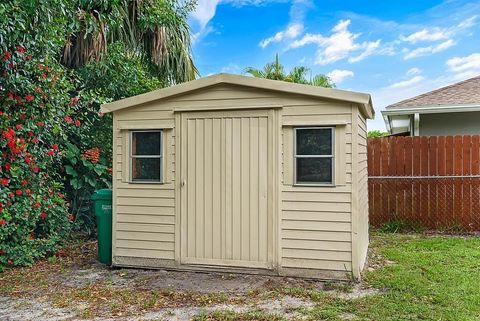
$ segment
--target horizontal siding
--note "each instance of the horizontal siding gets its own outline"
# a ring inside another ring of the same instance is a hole
[[[116,205],[116,214],[138,215],[169,216],[174,216],[175,214],[174,207],[170,206],[149,206],[127,205]],[[120,198],[117,198],[117,201],[120,201]]]
[[[284,258],[288,258],[297,259],[297,258],[304,259],[320,260],[343,261],[341,262],[347,261],[351,261],[351,251],[326,250],[310,249],[297,249],[283,248],[282,255]]]
[[[308,240],[325,241],[330,241],[345,242],[351,245],[351,232],[325,231],[303,230],[291,230],[283,228],[282,231],[282,239]]]
[[[367,126],[366,121],[360,113],[357,113],[358,119],[358,155],[357,159],[358,167],[358,215],[359,219],[358,234],[358,238],[359,246],[358,246],[360,265],[359,269],[363,268],[366,258],[369,240],[368,201],[368,175],[367,152]]]
[[[339,133],[345,136],[340,137],[345,144],[337,152],[343,153],[335,165],[344,170],[343,177],[344,185],[332,187],[293,186],[293,180],[294,165],[292,160],[293,155],[293,135],[288,128],[283,130],[282,141],[282,167],[283,183],[281,193],[281,262],[283,268],[300,268],[342,271],[351,271],[352,257],[351,228],[351,219],[352,145],[351,106],[347,104],[339,104],[326,103],[322,105],[285,107],[282,112],[282,121],[288,124],[303,123],[335,124],[342,123],[346,124]],[[345,164],[338,164],[341,160]]]
[[[330,192],[321,193],[309,190],[298,191],[290,191],[292,190],[287,191],[283,190],[282,193],[282,201],[294,201],[299,202],[297,201],[310,202],[329,202],[346,203],[350,203],[351,197],[350,193],[343,192],[339,192],[329,193]]]
[[[115,215],[114,256],[121,256],[173,260],[175,256],[175,190],[172,182],[175,165],[174,160],[174,130],[168,129],[164,131],[164,157],[163,172],[165,184],[137,184],[128,182],[129,172],[128,165],[128,147],[123,144],[128,141],[128,131],[117,131],[115,136],[116,158],[115,166],[116,174],[114,185],[116,198],[114,208]],[[160,127],[174,121],[173,112],[169,111],[139,111],[135,109],[127,110],[116,113],[116,120],[120,127],[125,126],[141,129],[143,124],[154,121]]]
[[[124,198],[145,198],[147,199],[152,198],[152,195],[145,193],[144,189],[152,190],[152,188],[146,185],[142,186],[145,188],[139,188],[136,186],[134,187],[130,184],[128,184],[127,187],[117,187],[117,197]],[[154,189],[154,197],[158,198],[173,199],[175,194],[174,189]]]
[[[157,233],[174,234],[174,225],[170,224],[160,224],[138,223],[117,223],[117,232],[131,232],[135,233],[138,232],[153,233]]]
[[[297,123],[300,125],[303,123],[309,123],[313,121],[312,117],[317,117],[319,123],[327,125],[329,123],[332,125],[339,123],[347,122],[351,122],[350,113],[344,115],[340,114],[322,115],[313,115],[309,114],[305,115],[299,115],[283,116],[282,119],[283,122],[288,124]]]
[[[174,233],[156,232],[145,232],[123,231],[117,231],[117,240],[127,240],[125,241],[132,240],[151,241],[160,242],[174,242]]]
[[[347,272],[352,270],[351,260],[347,261],[328,260],[322,259],[316,259],[294,258],[282,258],[282,266],[286,268],[298,268],[317,269],[326,270],[345,271]]]
[[[347,232],[351,232],[351,222],[339,222],[317,221],[310,221],[292,220],[282,219],[282,229],[297,230],[322,231],[330,231]]]
[[[167,107],[162,104],[162,109],[154,108],[158,105],[154,104],[150,104],[150,105],[138,107],[131,109],[125,109],[120,111],[116,113],[116,118],[119,123],[120,128],[122,126],[122,122],[126,122],[145,121],[145,120],[152,121],[150,120],[157,121],[168,120],[174,122],[175,117],[173,111],[173,106],[165,110],[164,108]]]
[[[141,258],[150,258],[170,260],[174,260],[174,250],[149,249],[141,248],[129,248],[131,247],[126,248],[118,246],[117,247],[115,252],[115,256],[121,256]]]
[[[325,212],[351,212],[351,203],[344,203],[326,202],[312,201],[308,202],[296,201],[283,201],[283,209],[290,211],[302,211]]]
[[[142,249],[146,249],[172,251],[174,250],[174,244],[173,242],[153,241],[135,240],[131,240],[117,239],[117,247],[121,248]]]
[[[283,220],[292,220],[313,221],[336,222],[351,222],[351,213],[349,212],[342,213],[336,212],[322,212],[314,211],[316,212],[310,211],[293,211],[283,210]]]
[[[288,105],[283,109],[282,114],[283,117],[289,116],[308,115],[319,115],[323,116],[328,115],[340,115],[342,114],[348,117],[351,115],[351,110],[350,106],[342,103],[324,102],[317,102],[313,104],[307,100],[305,100],[302,105],[294,105],[294,102],[289,101],[284,104]],[[297,101],[296,104],[301,104],[301,101]]]
[[[351,252],[352,247],[350,243],[338,241],[325,241],[311,240],[295,239],[291,239],[285,238],[283,241],[283,249],[302,249],[317,250],[330,251]]]
[[[174,208],[174,198],[148,197],[119,197],[117,204],[119,206],[142,207],[146,207],[153,208],[151,207],[160,208]]]
[[[131,223],[166,224],[175,224],[175,217],[170,215],[155,215],[133,214],[126,214],[116,213],[116,222],[121,223]]]

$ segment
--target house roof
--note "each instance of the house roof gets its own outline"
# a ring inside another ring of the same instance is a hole
[[[386,107],[386,109],[393,110],[399,108],[420,108],[440,106],[452,106],[475,105],[480,105],[480,75],[454,84],[431,91],[393,104]]]
[[[229,84],[288,93],[341,101],[345,101],[359,104],[362,112],[369,118],[374,118],[374,112],[371,97],[369,94],[354,92],[336,89],[326,88],[280,81],[228,74],[217,74],[188,82],[157,90],[105,104],[101,105],[101,111],[105,113],[117,111],[126,108],[187,93],[187,92],[222,84]]]

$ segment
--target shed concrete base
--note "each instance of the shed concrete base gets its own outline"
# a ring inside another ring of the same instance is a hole
[[[336,280],[347,281],[352,280],[351,272],[347,271],[340,271],[316,269],[288,268],[267,269],[237,268],[229,266],[227,267],[208,265],[195,265],[177,264],[174,260],[169,260],[150,258],[115,256],[113,260],[112,266],[117,267],[143,268],[150,269],[156,269],[180,271],[213,272],[229,273],[250,274],[272,276],[278,276],[295,277],[311,279],[326,280]]]

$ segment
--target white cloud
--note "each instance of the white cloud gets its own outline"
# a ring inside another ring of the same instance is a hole
[[[221,4],[229,4],[236,7],[249,6],[257,6],[272,2],[284,2],[287,0],[198,0],[195,10],[191,13],[190,17],[198,24],[198,28],[194,34],[194,42],[204,37],[209,33],[213,31],[214,29],[208,26],[209,22],[215,17],[217,7]]]
[[[353,63],[360,61],[377,52],[380,46],[381,41],[380,39],[374,42],[368,42],[365,47],[365,50],[357,56],[349,58],[348,62]]]
[[[350,62],[357,62],[375,53],[380,44],[380,40],[369,42],[357,42],[357,40],[361,34],[355,34],[349,31],[348,28],[351,23],[351,20],[340,20],[332,29],[332,34],[326,37],[320,34],[313,34],[307,33],[301,38],[294,41],[290,44],[290,48],[298,48],[310,44],[316,44],[318,47],[317,56],[315,62],[317,64],[324,65],[348,58],[351,54],[360,52],[358,55],[349,59]]]
[[[272,36],[262,40],[259,44],[260,47],[264,48],[273,43],[285,41],[290,41],[300,36],[304,29],[303,21],[305,17],[306,10],[312,5],[311,0],[294,0],[290,9],[289,15],[290,17],[290,21],[286,29],[278,32]]]
[[[299,23],[294,23],[290,25],[285,29],[285,30],[277,32],[274,36],[267,38],[263,40],[259,43],[259,46],[263,48],[267,47],[270,44],[276,42],[280,42],[287,39],[293,39],[297,37],[302,33],[303,29],[303,24]]]
[[[281,3],[288,2],[288,0],[222,0],[222,3],[230,4],[235,7],[252,6],[260,6],[269,3],[277,2]]]
[[[344,80],[349,77],[353,77],[354,76],[354,72],[349,70],[345,70],[335,69],[328,73],[327,75],[334,83],[338,84],[342,82]]]
[[[412,67],[414,68],[409,69],[406,74],[407,76],[411,76],[420,74],[422,71],[422,70],[416,67]]]
[[[457,43],[452,39],[450,39],[435,45],[424,47],[419,47],[413,50],[406,50],[405,53],[404,59],[406,60],[423,56],[434,54],[445,50],[455,45]]]
[[[409,87],[411,86],[419,83],[425,79],[423,76],[419,75],[418,75],[409,79],[402,81],[397,82],[389,86],[389,88],[402,88]]]
[[[220,72],[222,73],[239,74],[240,74],[242,70],[240,66],[239,65],[234,63],[231,63],[226,66],[222,67]]]
[[[468,29],[475,25],[478,17],[479,16],[475,15],[461,21],[455,25],[443,28],[438,27],[424,28],[407,36],[401,36],[398,38],[402,41],[413,45],[419,42],[431,42],[436,43],[429,46],[424,46],[411,49],[404,48],[403,51],[405,53],[404,58],[405,60],[423,56],[431,55],[445,50],[455,45],[456,43],[455,36],[463,31]]]
[[[418,42],[434,42],[447,39],[451,39],[455,34],[462,30],[470,28],[475,25],[478,17],[479,16],[475,15],[470,17],[463,20],[456,25],[446,28],[435,27],[429,28],[424,28],[407,36],[400,36],[400,40],[414,44]]]
[[[191,15],[199,24],[200,26],[200,30],[203,30],[211,19],[215,16],[216,12],[216,9],[221,0],[199,0],[198,2],[195,10]]]
[[[455,74],[455,79],[464,79],[480,75],[480,53],[474,53],[470,55],[463,57],[454,57],[447,60],[446,64],[451,72]]]
[[[426,29],[426,28],[411,34],[408,36],[400,36],[400,40],[414,44],[420,41],[436,41],[440,40],[447,39],[449,38],[450,34],[447,30],[438,28],[435,28],[431,30]]]
[[[462,21],[457,25],[457,29],[466,29],[470,28],[476,24],[476,21],[478,17],[478,15],[474,15],[474,16],[467,18]]]
[[[421,75],[422,71],[422,70],[416,67],[413,67],[408,70],[405,74],[405,79],[392,84],[386,87],[390,89],[407,88],[420,83],[426,78]]]

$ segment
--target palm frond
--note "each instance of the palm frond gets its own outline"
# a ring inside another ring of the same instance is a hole
[[[78,30],[66,40],[62,55],[62,61],[65,65],[75,68],[82,66],[92,60],[99,60],[106,51],[109,44],[120,42],[124,43],[126,50],[143,55],[150,62],[156,65],[159,77],[163,79],[165,84],[173,84],[188,81],[196,78],[199,73],[193,62],[191,50],[191,34],[187,19],[188,14],[194,7],[194,0],[179,1],[173,0],[150,0],[92,1],[78,0]]]

